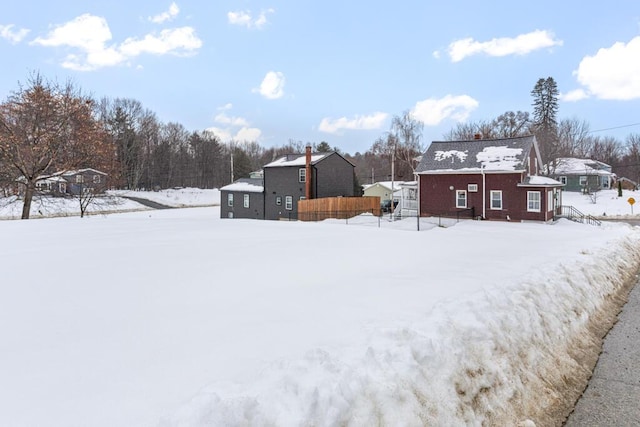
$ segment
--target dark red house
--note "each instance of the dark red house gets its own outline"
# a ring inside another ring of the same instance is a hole
[[[560,212],[562,183],[548,177],[538,175],[542,164],[537,143],[534,136],[500,139],[476,139],[465,141],[454,141],[432,142],[423,157],[416,171],[419,184],[419,203],[421,216],[473,217],[490,220],[523,221],[549,221]]]

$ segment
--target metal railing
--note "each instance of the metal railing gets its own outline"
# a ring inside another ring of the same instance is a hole
[[[561,214],[556,216],[566,218],[573,221],[583,223],[590,225],[601,226],[601,221],[590,215],[584,214],[574,207],[567,205],[560,206]]]

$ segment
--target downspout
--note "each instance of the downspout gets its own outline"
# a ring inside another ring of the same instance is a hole
[[[482,182],[482,219],[486,219],[486,176],[484,170],[484,165],[481,166]]]
[[[311,179],[312,181],[311,172],[311,146],[307,144],[306,148],[305,159],[305,166],[306,170],[305,175],[306,175],[305,190],[305,197],[307,200],[311,199]]]

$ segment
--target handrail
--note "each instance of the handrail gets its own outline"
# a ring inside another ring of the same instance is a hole
[[[592,216],[588,214],[584,214],[574,207],[567,205],[562,205],[560,217],[564,217],[570,220],[591,225],[601,226],[601,221]]]

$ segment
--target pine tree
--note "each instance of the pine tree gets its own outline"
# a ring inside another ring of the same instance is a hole
[[[547,77],[546,79],[540,78],[531,93],[534,99],[532,104],[534,108],[533,114],[534,124],[533,129],[540,148],[542,161],[553,169],[552,164],[559,154],[558,131],[557,113],[558,111],[558,96],[559,94],[556,82],[552,77]]]

